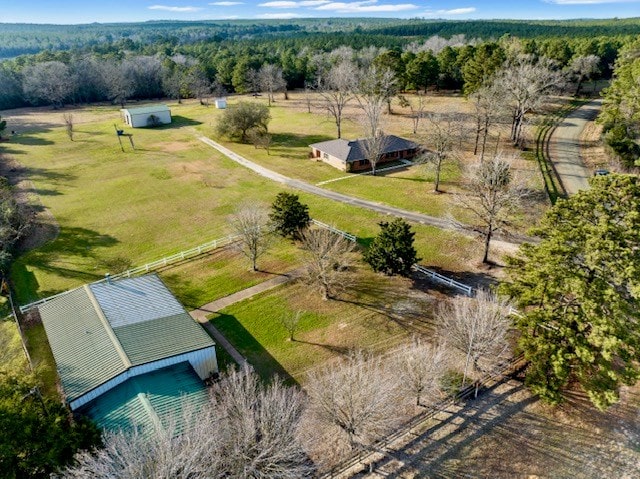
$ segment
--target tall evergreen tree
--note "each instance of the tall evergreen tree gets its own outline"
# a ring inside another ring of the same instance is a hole
[[[398,274],[406,277],[410,274],[412,265],[419,261],[417,257],[417,253],[413,245],[415,233],[411,229],[410,225],[400,218],[398,218],[391,222],[380,222],[381,231],[373,241],[370,247],[364,254],[364,260],[371,266],[374,271],[383,273],[387,275],[393,275]]]
[[[640,178],[628,175],[611,175],[592,179],[590,190],[582,191],[567,200],[561,200],[548,212],[535,233],[542,238],[540,244],[523,244],[519,257],[511,259],[510,282],[502,286],[504,291],[514,297],[524,314],[516,318],[516,324],[521,333],[519,344],[529,363],[527,381],[533,391],[553,404],[562,401],[565,387],[577,382],[585,391],[595,406],[603,410],[618,400],[618,387],[635,383],[640,377]]]

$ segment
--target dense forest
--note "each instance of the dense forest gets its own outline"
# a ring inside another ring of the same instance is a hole
[[[31,105],[54,105],[106,101],[123,104],[128,100],[159,98],[203,97],[224,92],[247,92],[260,90],[258,73],[265,64],[280,69],[286,89],[313,87],[327,66],[347,57],[362,65],[374,62],[394,70],[400,90],[436,88],[466,90],[475,69],[482,76],[486,68],[516,53],[548,58],[554,61],[557,69],[571,69],[580,58],[597,57],[597,63],[588,76],[609,78],[620,48],[635,37],[630,32],[640,32],[640,20],[540,22],[505,21],[461,21],[457,22],[377,19],[308,19],[288,21],[169,22],[149,22],[137,24],[100,24],[69,26],[41,25],[4,25],[0,37],[0,46],[5,55],[22,51],[41,51],[4,60],[0,65],[0,109]]]

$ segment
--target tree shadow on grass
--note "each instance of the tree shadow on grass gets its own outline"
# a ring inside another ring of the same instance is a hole
[[[61,227],[56,239],[42,247],[20,257],[12,269],[12,276],[21,289],[19,296],[22,301],[30,301],[60,292],[56,290],[43,290],[36,277],[32,272],[35,269],[46,271],[61,277],[79,280],[83,283],[90,282],[102,278],[101,275],[87,270],[86,265],[83,270],[78,267],[73,258],[83,258],[96,259],[95,249],[112,247],[120,242],[110,235],[104,235],[92,230],[76,227]],[[72,261],[63,261],[68,258]]]
[[[297,385],[297,382],[277,360],[259,343],[234,315],[222,313],[216,313],[210,321],[225,337],[242,354],[255,369],[258,374],[266,381],[271,380],[275,374],[278,376],[288,385]]]

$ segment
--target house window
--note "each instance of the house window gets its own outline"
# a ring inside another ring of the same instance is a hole
[[[322,155],[323,159],[327,159],[327,160],[329,159],[329,155],[325,152],[323,152]]]

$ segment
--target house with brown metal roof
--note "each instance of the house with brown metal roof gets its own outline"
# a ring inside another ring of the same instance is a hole
[[[366,153],[366,139],[348,140],[340,139],[310,144],[311,151],[310,157],[318,161],[322,161],[346,172],[367,170],[372,167]],[[385,135],[382,144],[382,153],[377,163],[378,167],[383,164],[396,161],[413,159],[419,153],[419,145],[412,141],[393,135]]]

